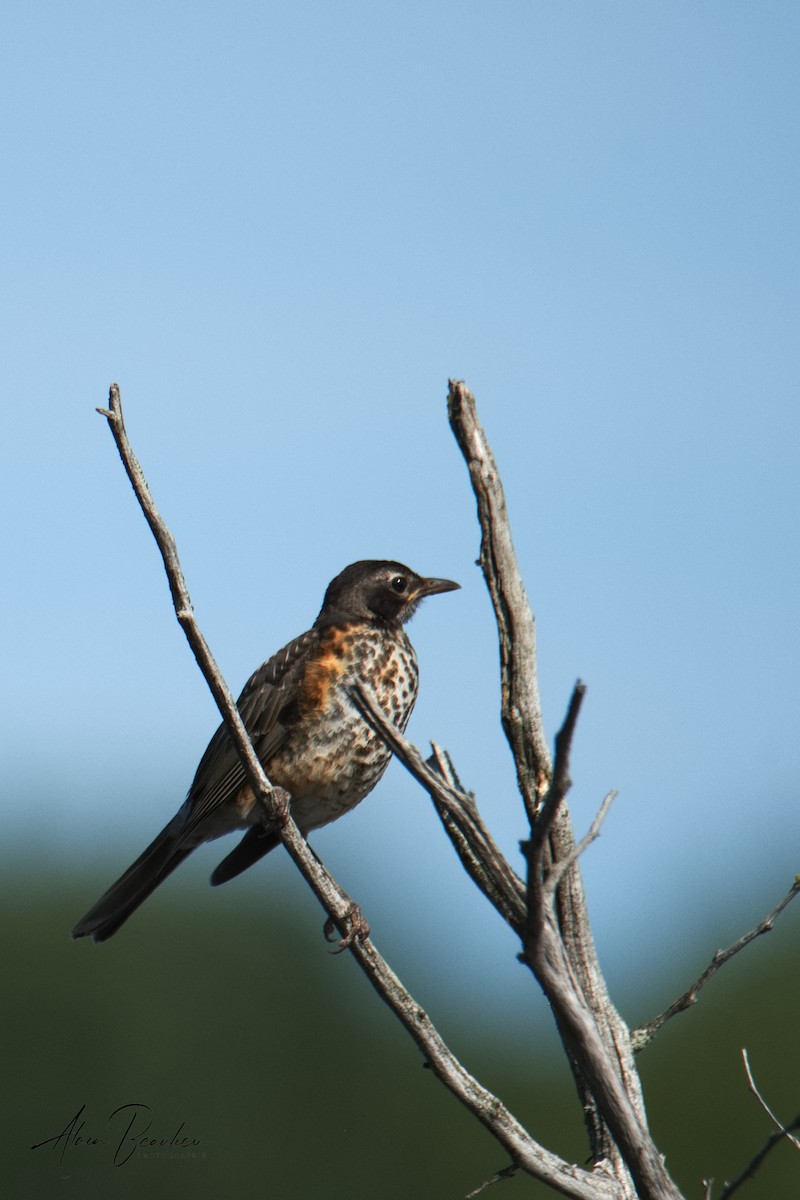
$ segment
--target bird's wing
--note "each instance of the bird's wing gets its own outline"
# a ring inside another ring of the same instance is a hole
[[[261,762],[265,764],[283,743],[287,732],[280,719],[281,712],[292,700],[302,679],[309,655],[319,641],[319,632],[311,630],[290,642],[257,670],[247,682],[237,702],[240,713]],[[181,841],[189,837],[210,814],[235,797],[246,781],[246,774],[224,722],[214,734],[199,764],[184,807],[185,824],[180,836]]]

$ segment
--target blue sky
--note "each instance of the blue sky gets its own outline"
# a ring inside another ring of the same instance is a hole
[[[0,368],[4,560],[4,845],[15,860],[47,855],[92,869],[102,887],[135,857],[179,805],[217,717],[171,612],[159,560],[99,416],[111,380],[120,381],[131,437],[179,545],[198,617],[232,686],[315,617],[327,580],[356,557],[391,557],[462,582],[462,592],[429,600],[411,626],[424,683],[410,735],[446,744],[509,855],[525,829],[497,718],[497,664],[489,609],[475,561],[478,539],[467,476],[445,424],[447,376],[470,383],[505,479],[515,538],[538,622],[543,700],[552,736],[578,675],[590,686],[575,748],[573,808],[580,833],[611,786],[621,795],[584,864],[599,944],[613,976],[629,987],[679,951],[689,931],[711,950],[782,894],[800,867],[798,692],[798,105],[797,5],[496,3],[96,4],[7,4],[0,20],[1,270],[4,346]],[[381,945],[401,967],[421,954],[457,980],[463,968],[514,973],[513,946],[461,878],[423,796],[397,766],[361,810],[316,838],[316,848],[368,913]],[[268,903],[271,888],[299,890],[287,864],[268,862],[235,895],[202,890],[223,846],[199,854],[169,885],[202,904]]]

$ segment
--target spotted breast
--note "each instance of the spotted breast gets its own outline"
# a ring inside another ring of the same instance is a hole
[[[355,807],[372,790],[384,772],[392,755],[381,738],[369,727],[354,706],[349,689],[356,683],[368,686],[378,705],[394,725],[405,730],[417,696],[419,676],[415,651],[402,626],[389,632],[358,621],[323,631],[318,652],[309,663],[295,697],[280,717],[289,735],[268,763],[271,781],[287,790],[292,798],[292,815],[304,833],[326,824]]]

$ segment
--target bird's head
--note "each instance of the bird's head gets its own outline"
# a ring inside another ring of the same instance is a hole
[[[328,586],[316,625],[344,617],[371,620],[381,623],[401,625],[410,619],[419,603],[426,596],[458,589],[461,585],[446,579],[422,577],[399,562],[376,560],[363,560],[346,567]]]

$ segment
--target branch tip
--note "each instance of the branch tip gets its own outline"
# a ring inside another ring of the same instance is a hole
[[[747,1050],[743,1048],[742,1053],[749,1090],[756,1098],[777,1129],[768,1137],[765,1143],[736,1178],[726,1184],[718,1200],[727,1200],[746,1182],[752,1179],[772,1149],[784,1139],[788,1140],[796,1149],[800,1149],[800,1140],[794,1136],[793,1131],[800,1128],[800,1113],[788,1125],[784,1125],[773,1113],[761,1095],[756,1085],[750,1065]]]
[[[518,1172],[519,1168],[518,1164],[512,1163],[507,1167],[500,1170],[484,1181],[466,1195],[465,1200],[472,1200],[491,1186],[497,1183],[511,1178]]]
[[[755,927],[726,949],[717,949],[712,956],[708,966],[687,990],[666,1009],[637,1030],[632,1032],[631,1037],[637,1052],[646,1046],[667,1021],[695,1004],[701,991],[717,971],[748,945],[762,935],[773,930],[776,919],[800,892],[800,876],[797,876],[786,894],[766,917]]]

